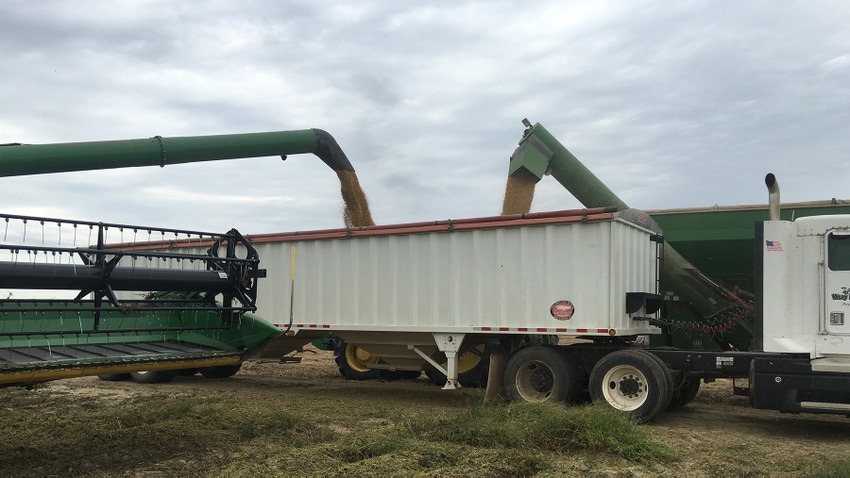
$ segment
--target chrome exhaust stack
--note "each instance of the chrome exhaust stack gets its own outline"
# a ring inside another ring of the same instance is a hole
[[[768,173],[765,178],[765,183],[768,189],[769,195],[769,220],[773,221],[780,220],[780,190],[776,178],[773,173]]]

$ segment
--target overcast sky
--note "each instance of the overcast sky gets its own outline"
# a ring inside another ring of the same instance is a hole
[[[339,141],[358,173],[378,224],[493,215],[500,212],[509,158],[521,136],[523,117],[542,124],[629,205],[645,209],[765,203],[764,174],[772,171],[779,178],[784,202],[850,197],[844,165],[850,141],[850,5],[846,1],[657,2],[653,1],[419,2],[387,1],[57,1],[5,0],[0,18],[0,143],[43,143],[221,134],[323,128]],[[245,234],[342,227],[342,205],[336,175],[313,155],[297,155],[285,161],[273,158],[0,179],[0,212],[217,231],[236,227]],[[552,177],[540,182],[532,210],[569,209],[580,205]]]

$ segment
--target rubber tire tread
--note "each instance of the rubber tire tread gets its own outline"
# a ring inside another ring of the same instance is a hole
[[[603,393],[603,387],[608,386],[603,382],[608,371],[617,366],[624,365],[630,366],[640,371],[647,381],[648,396],[643,404],[634,410],[627,412],[632,418],[641,423],[649,422],[667,409],[672,398],[672,375],[668,367],[658,358],[653,354],[640,350],[618,350],[605,355],[592,369],[589,380],[589,390],[593,401],[599,403],[607,403]]]
[[[679,389],[673,391],[672,399],[668,407],[668,411],[675,411],[687,405],[697,394],[700,388],[701,380],[698,378],[688,378],[685,382]]]
[[[507,363],[504,376],[504,386],[507,397],[512,401],[523,401],[527,399],[522,395],[517,386],[517,374],[530,362],[540,362],[549,368],[552,373],[554,380],[551,395],[543,402],[562,402],[573,403],[577,401],[580,395],[584,373],[577,358],[573,354],[567,353],[556,346],[535,345],[520,349],[511,356]]]
[[[131,372],[131,378],[137,383],[143,384],[162,383],[169,382],[178,375],[178,370],[160,370],[158,371],[148,371],[140,373],[138,372]]]
[[[228,378],[238,373],[241,368],[242,363],[231,365],[226,365],[210,367],[204,367],[199,370],[202,376],[209,379],[219,379]]]
[[[361,381],[378,379],[383,377],[383,370],[377,369],[371,369],[365,372],[357,370],[350,365],[346,358],[346,348],[349,344],[341,339],[337,339],[337,343],[334,349],[335,362],[337,365],[340,373],[347,379]]]

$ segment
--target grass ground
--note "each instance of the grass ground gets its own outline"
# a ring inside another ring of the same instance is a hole
[[[212,382],[199,376],[180,377],[171,383],[143,386],[128,382],[102,382],[93,377],[55,382],[31,390],[12,388],[0,390],[4,410],[0,417],[0,476],[224,476],[243,477],[266,476],[784,476],[848,476],[850,461],[845,457],[850,435],[850,422],[842,417],[792,416],[749,409],[745,397],[733,397],[724,387],[707,386],[687,408],[661,416],[650,425],[638,425],[598,407],[557,407],[523,404],[482,406],[482,390],[443,391],[424,380],[353,382],[340,377],[325,352],[319,352],[307,363],[296,365],[250,365],[233,378]]]

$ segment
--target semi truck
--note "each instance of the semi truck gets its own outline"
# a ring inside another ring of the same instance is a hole
[[[274,325],[260,347],[242,348],[239,360],[275,360],[330,332],[377,358],[367,368],[414,372],[430,366],[445,377],[445,389],[459,388],[459,359],[475,349],[492,352],[489,387],[501,378],[506,396],[512,400],[574,402],[587,394],[644,422],[687,403],[697,392],[700,381],[726,377],[743,380],[754,407],[790,412],[850,414],[850,326],[845,319],[850,289],[850,215],[836,215],[780,220],[777,183],[772,174],[767,176],[772,215],[754,226],[754,285],[752,298],[743,298],[702,276],[665,243],[663,232],[649,214],[603,196],[591,199],[609,203],[577,210],[250,236],[232,241],[235,258],[262,257],[262,265],[251,272],[249,306]],[[653,345],[647,337],[662,336],[671,323],[665,314],[667,295],[660,285],[665,277],[682,277],[695,308],[708,318],[751,323],[753,339],[747,350],[693,350]],[[164,257],[195,257],[208,253],[214,239],[176,239],[105,245],[102,249],[123,251],[109,261],[115,270],[144,269],[132,255],[137,251]],[[561,153],[539,137],[543,127],[529,125],[511,166],[566,177],[568,173],[550,162]],[[103,306],[122,303],[121,291],[110,295],[108,284],[97,287]],[[113,340],[137,334],[131,329],[105,331]],[[74,332],[62,329],[55,339],[70,340]],[[30,337],[45,334],[36,327],[23,331]],[[109,255],[98,247],[91,257]],[[17,333],[11,324],[2,331]]]
[[[688,350],[651,344],[647,337],[660,334],[667,323],[659,283],[664,255],[662,232],[647,213],[633,209],[600,208],[406,224],[250,236],[251,243],[264,259],[265,278],[258,285],[257,306],[284,333],[274,341],[304,343],[330,333],[380,359],[368,365],[372,369],[417,371],[428,365],[446,376],[444,389],[458,388],[459,357],[486,343],[500,359],[491,362],[490,377],[499,376],[510,400],[573,402],[587,394],[644,422],[687,403],[698,392],[700,381],[721,378],[741,379],[754,407],[789,412],[850,414],[850,326],[844,318],[850,301],[850,215],[805,217],[790,221],[778,220],[777,182],[771,174],[766,179],[773,198],[771,219],[755,224],[755,291],[753,301],[742,305],[738,321],[751,312],[755,326],[753,346],[747,351]],[[253,357],[260,360],[274,359],[273,347]],[[172,243],[159,246],[189,252],[182,244]],[[559,343],[562,336],[577,338],[568,344]]]

